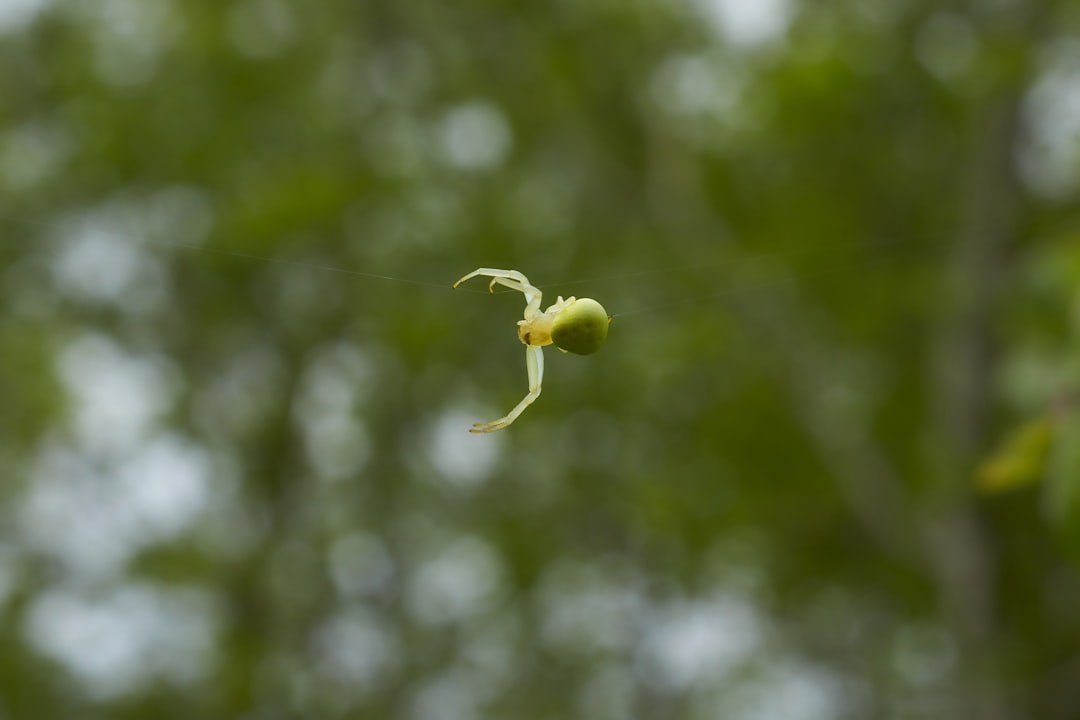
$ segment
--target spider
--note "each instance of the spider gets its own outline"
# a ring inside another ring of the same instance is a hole
[[[561,296],[545,311],[541,310],[542,293],[520,271],[479,268],[454,283],[453,288],[476,276],[491,277],[489,293],[499,284],[523,293],[526,303],[523,320],[518,321],[518,337],[525,346],[529,386],[528,394],[505,416],[492,422],[474,424],[470,431],[474,433],[488,433],[507,427],[540,395],[544,369],[543,346],[553,344],[564,352],[586,355],[597,351],[605,340],[611,318],[597,301],[587,298],[577,299],[572,296],[564,300]]]

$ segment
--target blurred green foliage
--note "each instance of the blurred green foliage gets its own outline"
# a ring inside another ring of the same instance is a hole
[[[238,0],[26,0],[0,5],[0,457],[8,480],[0,486],[0,718],[841,718],[1073,718],[1080,714],[1080,491],[1080,203],[1080,16],[1069,2],[870,3],[727,0],[553,3]],[[521,270],[546,293],[594,297],[616,316],[603,351],[586,359],[549,352],[543,395],[510,429],[471,437],[469,423],[497,418],[525,393],[520,296],[449,285],[478,266]]]

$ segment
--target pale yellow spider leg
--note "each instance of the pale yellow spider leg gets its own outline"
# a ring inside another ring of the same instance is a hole
[[[499,277],[495,277],[491,282],[489,287],[493,289],[495,284],[500,284],[517,291],[523,293],[526,302],[525,319],[531,319],[540,313],[540,307],[542,300],[542,294],[540,290],[530,285],[524,285],[518,281]]]
[[[529,382],[529,392],[507,415],[498,420],[486,423],[476,423],[470,432],[477,433],[485,433],[503,429],[509,425],[534,401],[539,397],[541,393],[544,365],[543,352],[540,346],[527,346],[526,351],[527,366]]]
[[[474,277],[480,276],[509,278],[521,282],[526,285],[529,285],[529,281],[523,274],[518,271],[487,268],[479,268],[459,279],[452,287],[456,287],[466,281]]]
[[[479,268],[458,280],[453,286],[455,288],[464,282],[476,276],[484,276],[493,278],[489,285],[489,290],[493,291],[495,284],[501,284],[513,290],[523,293],[527,304],[525,316],[530,318],[540,313],[540,309],[542,294],[540,290],[531,284],[526,276],[518,271],[512,270],[502,270],[490,268]]]

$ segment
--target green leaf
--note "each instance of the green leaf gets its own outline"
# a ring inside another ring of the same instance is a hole
[[[976,472],[976,485],[983,492],[1000,492],[1030,485],[1040,480],[1045,474],[1048,456],[1054,436],[1054,426],[1050,416],[1044,416],[1020,426],[1007,436],[993,454],[979,466]]]

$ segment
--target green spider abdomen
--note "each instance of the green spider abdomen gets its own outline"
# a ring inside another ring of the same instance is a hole
[[[553,343],[560,349],[577,354],[586,355],[597,351],[606,339],[610,319],[603,307],[597,301],[587,298],[577,300],[557,314],[552,325],[551,336]]]

